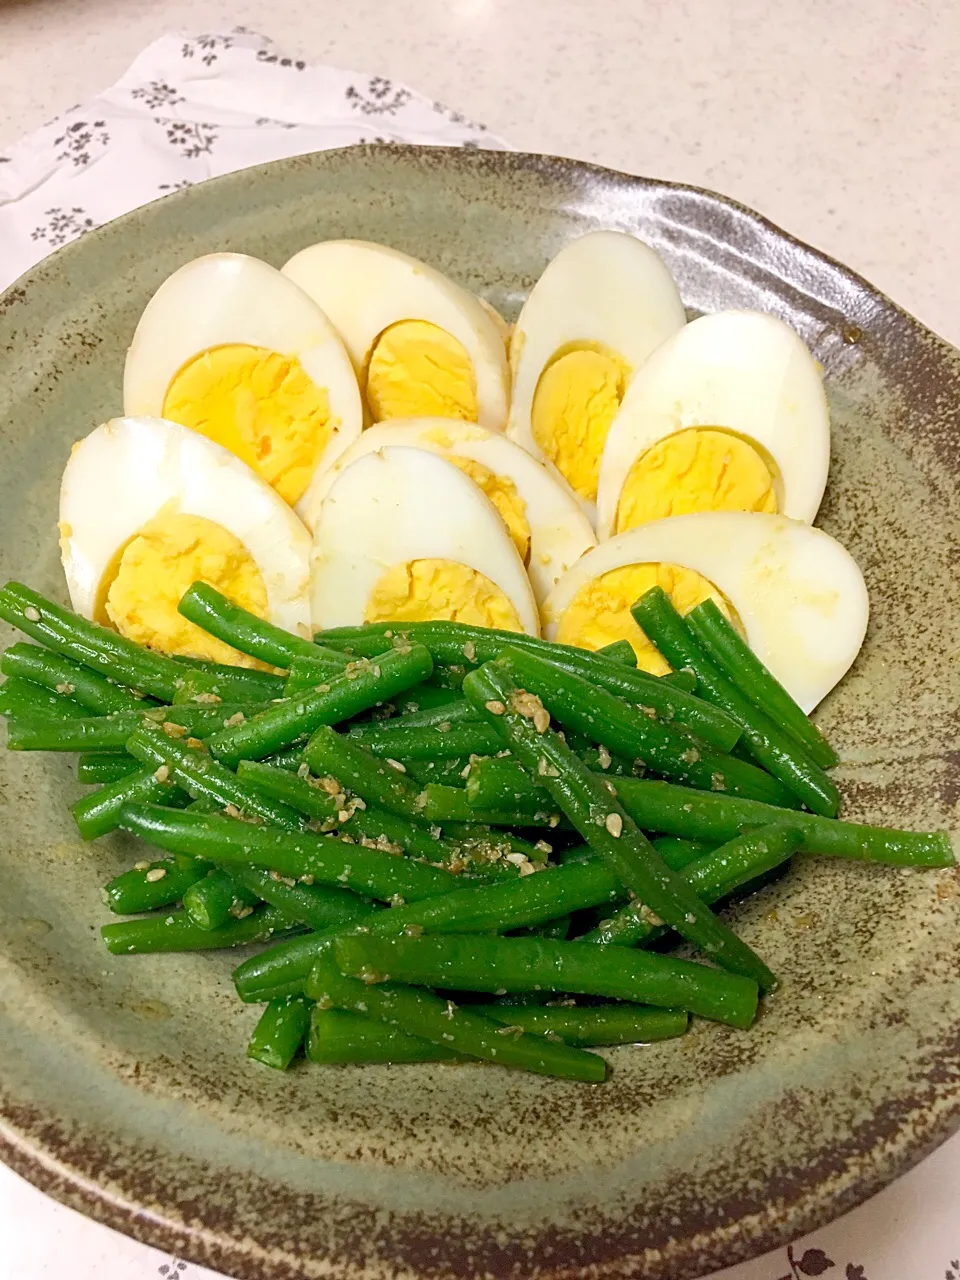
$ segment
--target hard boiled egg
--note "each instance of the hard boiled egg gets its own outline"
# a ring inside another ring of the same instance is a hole
[[[531,587],[519,555],[495,507],[475,483],[452,463],[421,448],[385,446],[352,462],[340,472],[323,500],[314,530],[311,594],[314,623],[324,628],[378,621],[414,622],[442,619],[539,634],[539,618]]]
[[[362,407],[355,374],[341,339],[319,307],[279,271],[258,259],[235,253],[217,253],[191,261],[162,283],[141,316],[127,356],[124,378],[124,412],[129,416],[162,416],[188,427],[226,447],[274,487],[289,504],[297,506],[308,496],[314,479],[358,435],[362,427]]]
[[[492,430],[504,430],[507,414],[509,378],[501,323],[477,297],[425,263],[389,247],[361,241],[348,240],[320,242],[297,253],[281,270],[323,308],[343,338],[362,384],[370,421],[377,422],[400,417],[439,416],[477,422]]]
[[[779,515],[709,511],[655,521],[614,537],[586,555],[559,583],[543,611],[548,638],[595,649],[614,639],[627,638],[635,647],[640,665],[659,674],[669,670],[630,615],[630,607],[650,586],[662,585],[682,614],[707,597],[713,598],[739,623],[751,648],[806,712],[812,710],[846,673],[862,645],[868,620],[868,595],[862,574],[849,553],[825,532]]]
[[[60,505],[61,552],[72,606],[80,614],[116,628],[122,635],[162,652],[246,664],[253,662],[184,619],[177,611],[178,600],[194,580],[204,580],[248,610],[292,632],[309,633],[309,533],[279,495],[227,449],[174,422],[148,417],[123,417],[105,423],[75,445],[62,478]]]
[[[394,445],[421,448],[446,458],[479,486],[497,509],[526,568],[538,603],[542,602],[562,575],[596,542],[592,528],[568,490],[556,481],[529,454],[500,434],[458,420],[422,418],[393,421],[367,429],[326,475],[316,495],[321,500],[303,514],[309,528],[315,524],[324,495],[340,473],[360,457]]]
[[[727,311],[699,317],[667,339],[636,375],[611,426],[602,457],[598,498],[597,527],[601,539],[664,516],[711,510],[778,512],[809,523],[816,515],[826,483],[830,449],[829,413],[818,367],[800,337],[782,320],[758,312]]]
[[[555,466],[591,515],[596,497],[600,460],[607,433],[631,380],[653,350],[686,322],[683,304],[668,270],[655,251],[634,236],[609,230],[586,234],[564,247],[548,265],[522,308],[511,341],[513,388],[508,435],[531,453]]]

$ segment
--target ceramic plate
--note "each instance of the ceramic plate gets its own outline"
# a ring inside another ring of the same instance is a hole
[[[683,1280],[776,1246],[855,1205],[922,1157],[960,1122],[960,885],[955,871],[917,872],[807,860],[734,911],[737,928],[781,974],[783,984],[749,1034],[702,1023],[679,1042],[611,1051],[612,1080],[592,1088],[472,1066],[299,1069],[285,1076],[246,1062],[243,1049],[257,1013],[234,999],[228,955],[109,958],[98,943],[101,883],[134,860],[134,845],[120,836],[84,847],[66,809],[78,792],[68,759],[1,753],[0,779],[0,1155],[44,1190],[120,1230],[238,1277],[638,1277]],[[600,226],[638,233],[665,256],[692,313],[743,305],[779,314],[800,332],[824,367],[834,427],[831,479],[819,522],[850,549],[867,575],[873,610],[868,640],[853,670],[816,717],[839,749],[847,815],[909,827],[951,825],[960,788],[957,527],[960,486],[960,356],[852,273],[742,208],[708,193],[549,158],[498,153],[358,147],[257,167],[172,196],[81,238],[35,268],[0,299],[0,571],[64,599],[55,528],[59,476],[72,442],[119,409],[124,352],[142,306],[167,273],[198,254],[230,248],[278,263],[314,239],[348,236],[382,241],[427,259],[513,315],[547,261],[569,239]]]

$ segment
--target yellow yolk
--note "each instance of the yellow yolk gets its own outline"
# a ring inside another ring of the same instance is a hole
[[[367,603],[364,622],[414,622],[444,620],[521,632],[523,628],[513,604],[501,590],[484,575],[459,562],[431,558],[402,563],[392,567],[378,581]]]
[[[576,594],[560,620],[556,638],[558,642],[594,650],[617,640],[628,639],[636,654],[639,668],[657,675],[667,674],[672,668],[647,639],[630,612],[632,606],[649,588],[661,586],[682,616],[705,599],[713,599],[727,617],[731,617],[730,605],[711,583],[697,572],[674,565],[649,563],[624,566],[607,572],[587,583]]]
[[[367,365],[366,400],[373,422],[408,417],[443,417],[475,422],[478,417],[477,389],[474,368],[467,351],[457,339],[441,328],[425,321],[407,320],[392,325],[382,333],[373,349]]]
[[[531,409],[531,427],[537,443],[580,497],[591,501],[596,498],[601,454],[612,422],[624,393],[629,370],[619,356],[610,350],[581,347],[562,354],[546,367],[539,380]]]
[[[218,347],[200,354],[184,366],[169,385],[163,405],[163,417],[190,428],[230,450],[270,484],[291,506],[301,498],[329,441],[332,426],[327,392],[310,379],[296,358],[253,346],[238,344]]]
[[[110,581],[102,607],[98,611],[101,621],[110,621],[123,636],[161,652],[248,666],[259,665],[179,615],[176,604],[193,581],[203,580],[258,617],[267,616],[267,593],[260,570],[242,543],[224,527],[201,517],[166,511],[157,514],[123,549],[115,577]]]
[[[526,564],[529,557],[531,532],[526,517],[526,504],[510,478],[495,473],[476,461],[461,455],[449,454],[446,458],[478,485],[497,510],[507,529],[522,561]]]
[[[660,441],[635,461],[628,474],[619,498],[615,531],[619,533],[659,518],[702,511],[739,511],[777,513],[777,501],[774,478],[771,469],[755,447],[740,437],[720,430],[698,427],[673,434]]]

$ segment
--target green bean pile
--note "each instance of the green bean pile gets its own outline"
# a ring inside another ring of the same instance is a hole
[[[233,976],[241,1001],[266,1005],[250,1041],[249,1057],[283,1070],[300,1054],[324,1064],[480,1060],[569,1080],[602,1082],[608,1064],[590,1048],[679,1037],[693,1016],[748,1029],[777,975],[710,907],[764,882],[797,853],[917,867],[953,866],[947,834],[908,832],[838,821],[839,793],[826,771],[837,759],[829,744],[709,600],[682,619],[659,587],[636,602],[635,619],[675,671],[662,679],[645,674],[623,641],[595,654],[522,635],[442,622],[336,629],[310,642],[256,618],[200,582],[180,600],[180,614],[226,644],[286,674],[162,656],[71,613],[18,583],[0,588],[0,616],[38,643],[13,643],[1,658],[0,712],[7,717],[9,749],[79,752],[78,780],[96,786],[71,808],[85,841],[122,829],[140,836],[164,856],[142,860],[104,886],[105,904],[124,919],[101,928],[102,941],[115,956],[269,943],[240,963]],[[677,959],[669,944],[685,939],[699,959]]]

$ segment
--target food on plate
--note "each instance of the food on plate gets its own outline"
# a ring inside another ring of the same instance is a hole
[[[359,378],[370,420],[376,422],[399,417],[449,417],[474,422],[500,432],[506,424],[509,395],[509,375],[501,324],[491,316],[489,305],[427,264],[387,246],[360,241],[322,241],[298,252],[281,270],[324,310],[344,340]]]
[[[633,643],[641,667],[659,674],[670,668],[642,632],[630,612],[632,604],[652,586],[662,587],[683,615],[708,598],[739,624],[752,651],[807,713],[813,709],[846,673],[863,644],[870,606],[863,576],[849,553],[825,532],[782,516],[729,512],[709,512],[666,518],[616,536],[583,557],[558,585],[544,607],[547,638],[594,649],[621,637]]]
[[[610,230],[586,234],[564,247],[549,263],[523,306],[511,340],[513,388],[508,435],[533,454],[553,465],[590,513],[596,499],[600,460],[607,434],[633,377],[654,349],[685,324],[684,306],[668,270],[655,251],[634,236]]]
[[[163,417],[180,423],[230,449],[294,507],[306,496],[315,477],[361,432],[362,408],[355,374],[340,336],[317,305],[272,265],[239,253],[216,253],[189,262],[164,281],[144,309],[127,354],[123,390],[125,415]]]
[[[310,538],[305,528],[278,494],[226,448],[174,422],[151,417],[124,417],[103,424],[74,446],[62,478],[59,517],[61,554],[72,605],[82,615],[113,626],[120,634],[160,652],[241,664],[251,660],[193,625],[176,611],[181,595],[196,578],[218,587],[247,610],[293,633],[308,629],[310,622],[308,582]]]
[[[315,624],[332,627],[384,620],[401,622],[443,619],[539,634],[539,618],[530,582],[512,539],[492,502],[475,483],[456,466],[426,449],[386,446],[356,459],[339,473],[324,498],[316,519],[311,564],[311,590]]]
[[[71,805],[78,834],[88,842],[121,830],[148,843],[151,852],[104,886],[104,904],[121,919],[100,929],[114,956],[261,945],[233,971],[239,999],[265,1006],[247,1050],[253,1061],[285,1070],[302,1054],[315,1063],[479,1061],[566,1080],[602,1082],[609,1067],[591,1048],[683,1036],[692,1016],[746,1030],[779,980],[766,961],[768,915],[754,927],[750,946],[715,905],[781,874],[795,854],[915,868],[956,868],[949,836],[840,822],[835,749],[808,716],[850,668],[865,637],[869,600],[861,571],[837,541],[813,526],[829,466],[829,419],[818,369],[798,336],[773,316],[727,311],[688,323],[664,263],[635,237],[602,231],[568,245],[549,265],[523,309],[511,347],[515,382],[509,439],[505,326],[488,305],[426,265],[386,247],[343,240],[310,246],[279,271],[239,254],[210,255],[175,272],[146,307],[127,360],[125,416],[99,426],[74,447],[62,480],[59,534],[73,613],[15,581],[0,588],[0,617],[32,638],[0,656],[0,706],[12,751],[78,751],[77,780],[94,787]],[[598,495],[599,546],[588,518]]]
[[[312,527],[324,496],[339,474],[358,458],[388,446],[410,446],[434,452],[455,465],[481,488],[499,513],[528,572],[535,597],[540,604],[559,579],[596,541],[592,528],[569,491],[524,450],[500,434],[452,419],[401,419],[367,429],[341,457],[317,489],[314,505],[303,514],[308,527]]]
[[[810,523],[815,518],[826,485],[830,451],[829,412],[818,367],[797,333],[777,317],[749,311],[725,311],[697,318],[668,338],[640,369],[630,386],[608,434],[601,462],[597,507],[597,529],[601,539],[662,517],[711,510],[775,512]]]

